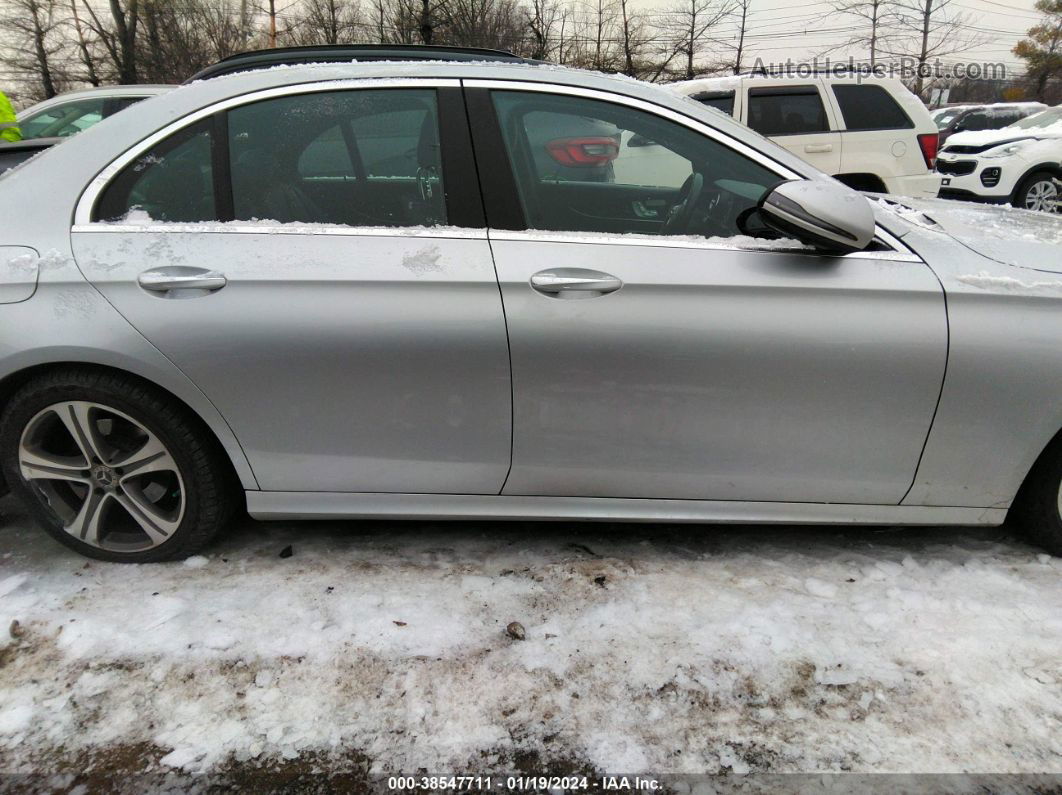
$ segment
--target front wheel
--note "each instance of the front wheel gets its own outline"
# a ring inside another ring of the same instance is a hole
[[[1062,207],[1059,206],[1059,184],[1054,175],[1046,171],[1039,171],[1032,174],[1023,181],[1015,193],[1014,206],[1036,211],[1055,212],[1062,212]]]
[[[1054,555],[1062,557],[1062,441],[1057,441],[1043,453],[1024,483],[1016,498],[1008,519],[1022,535]]]
[[[51,374],[27,383],[11,398],[0,422],[0,454],[8,484],[42,526],[58,540],[88,557],[117,562],[150,562],[187,557],[207,544],[231,515],[233,499],[226,468],[214,441],[189,412],[163,393],[135,379],[103,371],[73,370]]]

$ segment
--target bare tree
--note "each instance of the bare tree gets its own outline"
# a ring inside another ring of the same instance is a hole
[[[354,0],[304,0],[301,6],[294,14],[287,36],[295,45],[352,43],[359,40],[362,27],[365,24],[359,4]]]
[[[32,85],[30,94],[43,98],[50,98],[58,92],[62,79],[59,73],[60,54],[64,47],[60,29],[63,20],[57,0],[8,0],[0,24],[11,38],[0,61],[17,73],[28,79]]]
[[[619,4],[622,57],[623,61],[622,68],[623,73],[631,77],[641,77],[646,69],[646,50],[654,37],[642,13],[635,11],[631,8],[631,0],[618,0]]]
[[[449,0],[446,6],[447,24],[443,37],[445,42],[453,45],[483,47],[511,50],[519,46],[524,36],[524,14],[516,0]]]
[[[693,79],[697,73],[696,65],[709,43],[715,40],[714,35],[716,27],[733,13],[735,6],[734,0],[685,0],[667,11],[668,18],[662,26],[662,31],[674,54],[680,57],[683,67],[677,76],[681,79]]]
[[[92,50],[79,14],[77,0],[70,0],[71,21],[76,38],[78,57],[85,69],[85,80],[93,86],[99,86],[101,82],[96,65],[96,59]]]
[[[888,44],[887,55],[914,59],[917,73],[911,82],[915,93],[921,95],[933,81],[927,83],[926,78],[932,74],[932,62],[986,43],[991,38],[972,30],[973,19],[952,0],[896,0],[896,37]]]
[[[830,50],[851,48],[855,47],[869,52],[869,61],[872,68],[876,65],[891,24],[895,23],[900,10],[896,0],[831,0],[831,16],[855,17],[856,30],[848,39]]]
[[[87,25],[101,44],[111,62],[117,81],[121,84],[134,84],[139,82],[137,63],[136,41],[140,19],[140,0],[109,0],[110,18],[100,16],[87,0],[81,0],[88,15]]]
[[[559,46],[556,36],[557,27],[563,28],[568,12],[555,0],[529,0],[529,5],[522,9],[530,36],[529,46],[520,48],[528,57],[539,60],[547,60]]]

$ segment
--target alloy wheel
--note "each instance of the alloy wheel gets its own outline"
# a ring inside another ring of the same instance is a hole
[[[18,462],[21,474],[34,493],[59,521],[65,532],[83,542],[112,552],[135,552],[151,549],[165,542],[180,526],[186,507],[185,485],[175,458],[155,434],[125,413],[99,403],[83,401],[67,401],[50,406],[36,414],[24,428],[18,448]]]
[[[1058,203],[1059,199],[1058,190],[1054,182],[1050,180],[1040,180],[1029,186],[1025,196],[1025,207],[1031,210],[1053,212],[1059,212]]]

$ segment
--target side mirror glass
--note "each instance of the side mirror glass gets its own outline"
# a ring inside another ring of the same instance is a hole
[[[760,200],[758,206],[760,219],[772,229],[829,253],[848,253],[865,249],[874,238],[875,220],[869,201],[859,193],[833,180],[821,179],[785,181],[776,186]]]

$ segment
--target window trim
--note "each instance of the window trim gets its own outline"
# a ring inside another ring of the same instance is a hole
[[[454,135],[443,126],[443,89],[447,88],[460,90],[461,80],[454,78],[373,78],[336,80],[279,86],[226,98],[199,109],[163,127],[129,148],[101,169],[83,190],[76,206],[72,227],[77,231],[96,231],[102,229],[133,231],[176,231],[173,227],[195,228],[195,225],[170,224],[111,225],[92,221],[92,216],[101,195],[114,178],[129,164],[168,137],[183,128],[236,107],[269,99],[302,94],[365,89],[418,88],[433,88],[437,90],[440,133],[441,140]],[[456,184],[447,187],[447,193],[458,197],[462,191],[476,191],[473,180],[457,179]],[[349,227],[355,229],[388,229],[401,230],[409,227]],[[468,207],[468,198],[456,200],[455,207]],[[449,194],[447,204],[448,216],[451,208]],[[216,196],[218,175],[214,173]],[[444,181],[446,178],[446,163],[444,158]],[[259,233],[266,227],[254,227]],[[224,149],[229,148],[226,136]],[[216,124],[212,136],[216,137]],[[215,224],[224,223],[220,218]],[[477,191],[475,201],[479,202]],[[457,219],[448,219],[456,223]]]

